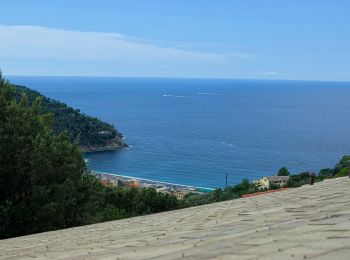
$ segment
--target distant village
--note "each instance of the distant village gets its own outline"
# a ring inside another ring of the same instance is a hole
[[[100,180],[104,186],[115,186],[113,187],[121,186],[133,188],[155,188],[157,192],[161,192],[166,194],[170,194],[174,195],[178,199],[183,199],[187,195],[191,193],[200,194],[212,191],[214,189],[206,189],[206,190],[194,187],[168,183],[147,180],[118,175],[97,172],[93,172]],[[290,176],[266,176],[258,180],[251,182],[256,186],[258,190],[263,191],[273,189],[286,187]]]
[[[161,192],[166,194],[170,194],[174,195],[178,199],[183,199],[186,195],[191,193],[202,194],[211,191],[211,189],[202,189],[194,187],[168,183],[153,181],[148,180],[129,177],[111,174],[97,172],[93,172],[101,181],[102,185],[107,186],[121,186],[133,188],[154,188],[157,192]]]

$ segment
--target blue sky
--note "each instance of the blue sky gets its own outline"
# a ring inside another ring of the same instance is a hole
[[[0,33],[0,65],[5,75],[54,75],[109,76],[166,77],[191,77],[289,79],[340,80],[350,80],[350,0],[295,0],[291,1],[273,0],[143,0],[49,0],[1,0]]]

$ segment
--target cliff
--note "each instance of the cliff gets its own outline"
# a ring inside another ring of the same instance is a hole
[[[114,138],[109,139],[105,142],[101,144],[82,145],[81,147],[84,153],[85,152],[94,152],[109,151],[118,150],[127,147],[129,147],[126,142],[125,142],[123,137],[121,134],[117,134]]]

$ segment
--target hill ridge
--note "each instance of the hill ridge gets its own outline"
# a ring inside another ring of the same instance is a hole
[[[15,89],[16,98],[18,102],[23,94],[27,96],[29,104],[32,104],[37,97],[42,97],[41,108],[41,113],[45,114],[50,113],[54,114],[53,131],[57,134],[67,131],[69,134],[72,140],[78,140],[81,147],[84,152],[94,152],[112,150],[117,150],[128,146],[124,140],[123,136],[114,126],[99,119],[80,112],[80,110],[70,107],[66,104],[54,99],[47,97],[36,91],[24,86],[14,85]]]

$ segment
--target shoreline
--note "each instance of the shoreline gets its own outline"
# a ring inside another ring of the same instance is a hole
[[[100,152],[117,151],[126,148],[130,147],[125,141],[123,136],[121,139],[116,138],[111,141],[111,142],[106,144],[102,146],[80,146],[82,150],[83,153],[96,153]]]
[[[125,175],[116,174],[98,171],[90,171],[95,175],[99,175],[103,177],[108,177],[124,179],[126,181],[134,180],[138,180],[141,183],[148,184],[154,186],[166,186],[177,189],[192,189],[197,191],[206,192],[211,192],[215,190],[214,188],[204,187],[189,185],[175,183],[160,181],[153,180],[137,177]]]

